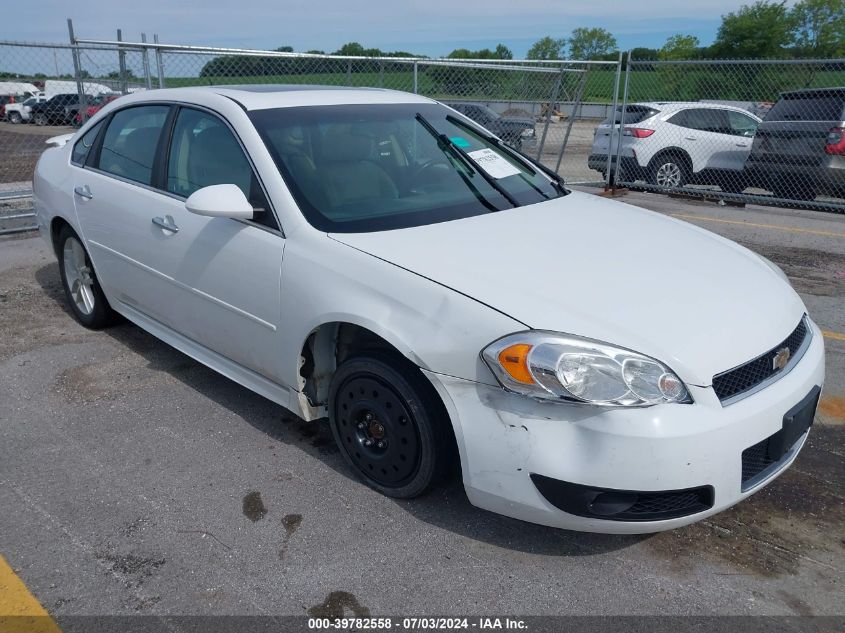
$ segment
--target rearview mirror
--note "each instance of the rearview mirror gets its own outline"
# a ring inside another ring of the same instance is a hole
[[[240,188],[233,184],[219,184],[201,188],[194,192],[185,202],[186,209],[194,214],[211,217],[223,217],[237,219],[253,219],[253,208]]]

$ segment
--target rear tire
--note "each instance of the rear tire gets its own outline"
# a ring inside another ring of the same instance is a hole
[[[671,189],[683,187],[689,182],[691,169],[686,158],[673,153],[664,153],[652,159],[648,166],[648,182],[663,189]]]
[[[404,358],[373,351],[346,360],[337,369],[330,384],[329,419],[333,435],[343,457],[361,479],[371,487],[389,497],[408,499],[421,495],[445,477],[456,458],[453,434],[448,416],[435,390],[418,368]]]
[[[64,226],[60,232],[58,240],[58,253],[61,278],[67,300],[76,319],[85,327],[91,329],[102,329],[118,321],[118,316],[111,308],[100,286],[90,259],[80,239],[69,226]]]

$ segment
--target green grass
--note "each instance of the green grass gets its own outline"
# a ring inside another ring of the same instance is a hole
[[[775,101],[781,91],[812,87],[845,86],[845,71],[826,70],[816,71],[803,65],[743,66],[679,66],[660,66],[654,71],[632,70],[629,84],[629,102],[662,100],[681,101],[696,101],[704,99],[751,101]],[[418,93],[438,99],[462,99],[549,102],[557,75],[507,71],[449,68],[444,75],[443,68],[429,67],[418,72]],[[413,72],[409,70],[374,72],[285,74],[256,76],[170,77],[165,80],[168,87],[232,84],[311,84],[365,87],[381,87],[413,92]],[[613,98],[614,69],[601,69],[588,72],[582,102],[611,103]],[[572,101],[576,94],[581,74],[566,73],[559,98],[563,101]]]

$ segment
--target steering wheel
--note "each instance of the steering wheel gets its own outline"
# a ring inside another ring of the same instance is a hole
[[[431,159],[424,162],[415,169],[412,175],[412,181],[415,182],[434,168],[442,167],[448,170],[450,165],[448,161],[445,157],[439,157],[437,158]]]

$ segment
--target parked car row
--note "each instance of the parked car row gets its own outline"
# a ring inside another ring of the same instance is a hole
[[[479,124],[500,138],[506,143],[518,149],[522,147],[523,142],[535,138],[535,120],[530,116],[521,116],[501,115],[486,106],[474,103],[453,103],[449,106]]]
[[[0,114],[0,118],[14,124],[26,123],[30,122],[39,125],[80,125],[82,121],[80,102],[78,92],[56,94],[48,98],[42,93],[30,96],[24,100],[18,101],[11,97],[11,102],[5,104],[5,111]],[[102,94],[94,96],[86,95],[84,99],[86,118],[90,118],[106,104],[118,98],[120,94]]]
[[[845,196],[845,88],[808,89],[784,93],[762,119],[738,107],[704,103],[646,102],[627,105],[623,115],[622,108],[596,128],[588,165],[606,177],[608,166],[614,164],[618,153],[619,181],[642,181],[663,188],[679,188],[691,184],[718,185],[724,192],[739,193],[750,187],[771,191],[776,198],[811,200],[820,195]],[[615,168],[611,167],[611,176],[616,177]]]

